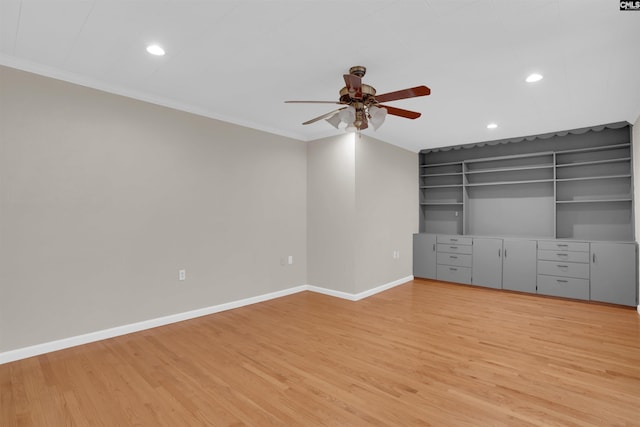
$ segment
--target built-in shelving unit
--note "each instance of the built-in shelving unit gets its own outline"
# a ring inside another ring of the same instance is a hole
[[[600,240],[633,240],[633,178],[631,145],[631,127],[627,122],[529,137],[525,140],[497,141],[445,149],[423,150],[420,155],[420,231],[429,233],[529,236],[548,238]]]
[[[424,150],[420,153],[420,233],[414,235],[414,276],[452,282],[554,296],[634,306],[638,304],[637,271],[637,246],[634,240],[633,164],[631,127],[627,122],[503,141],[494,141],[440,149]]]
[[[426,227],[436,226],[452,234],[462,234],[464,202],[463,195],[463,177],[462,162],[446,162],[432,165],[425,164],[420,166],[420,202],[422,214],[422,219]]]
[[[477,186],[500,185],[510,185],[533,184],[543,182],[553,182],[553,153],[540,153],[538,154],[528,154],[507,156],[495,158],[468,160],[464,164],[465,183],[467,187]]]
[[[523,234],[523,228],[538,235],[549,236],[554,231],[549,226],[552,222],[554,170],[554,157],[552,152],[542,152],[508,155],[497,157],[470,159],[463,162],[465,195],[467,205],[464,230],[467,234],[490,235],[503,233],[514,235]]]
[[[575,238],[605,240],[629,240],[633,238],[633,189],[631,151],[631,141],[625,143],[560,151],[556,152],[556,192],[557,238]]]

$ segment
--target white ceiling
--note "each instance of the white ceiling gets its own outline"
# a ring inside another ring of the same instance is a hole
[[[317,104],[283,104],[283,100],[336,100],[349,66],[364,65],[369,70],[363,80],[383,93],[424,84],[432,89],[431,96],[390,102],[392,106],[422,112],[422,118],[411,120],[390,116],[377,132],[367,128],[365,134],[411,150],[530,135],[620,121],[634,122],[640,114],[640,12],[621,12],[617,0],[302,0],[116,1],[96,0],[36,1],[0,0],[0,64],[38,73],[303,140],[311,140],[340,133],[324,121],[302,127],[302,122],[331,110],[337,106]],[[149,43],[160,43],[168,54],[155,58],[144,51]],[[525,76],[534,71],[544,74],[542,82],[525,84]],[[500,124],[495,130],[485,128],[490,121]]]

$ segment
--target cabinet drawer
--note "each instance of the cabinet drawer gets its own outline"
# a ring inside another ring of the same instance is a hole
[[[437,256],[437,264],[466,267],[472,267],[472,255],[462,254],[438,253]]]
[[[437,252],[455,253],[468,254],[472,254],[472,246],[466,245],[441,244],[437,244]]]
[[[582,252],[589,252],[589,243],[587,242],[556,241],[538,241],[538,249],[541,250],[571,251]]]
[[[466,245],[472,245],[472,238],[455,235],[437,235],[437,243]]]
[[[588,300],[590,296],[589,280],[583,279],[538,275],[537,281],[538,291],[536,291],[540,294],[579,299]]]
[[[437,279],[439,280],[458,283],[471,284],[471,268],[465,267],[461,267],[442,265],[437,265]]]
[[[556,251],[548,250],[538,250],[537,254],[538,254],[537,258],[540,260],[559,261],[587,263],[589,262],[589,253],[587,252]]]
[[[587,279],[589,279],[589,264],[565,262],[545,261],[538,261],[537,268],[538,274],[554,276],[569,277]]]

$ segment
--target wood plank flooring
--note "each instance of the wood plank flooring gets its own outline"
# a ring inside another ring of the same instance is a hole
[[[416,280],[356,303],[309,292],[10,363],[0,366],[0,426],[22,426],[396,426],[640,426],[640,317],[635,309],[526,295],[423,280]]]

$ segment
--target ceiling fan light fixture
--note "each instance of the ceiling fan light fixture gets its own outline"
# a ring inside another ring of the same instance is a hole
[[[388,111],[384,108],[375,106],[372,106],[368,109],[370,121],[375,131],[384,123]]]
[[[325,120],[337,129],[339,129],[339,126],[342,122],[339,112],[330,117]]]
[[[355,120],[356,116],[356,111],[354,107],[350,106],[348,106],[348,107],[340,111],[338,115],[341,121],[349,125],[353,124]]]

